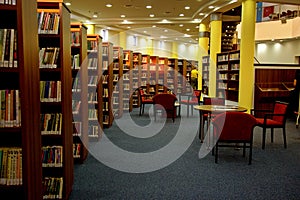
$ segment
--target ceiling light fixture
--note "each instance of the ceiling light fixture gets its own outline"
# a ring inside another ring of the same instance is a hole
[[[110,8],[111,6],[112,8],[112,4],[106,4],[106,7]]]
[[[93,18],[97,18],[98,17],[97,14],[93,14]]]
[[[147,9],[151,9],[153,7],[151,5],[147,5],[146,7]]]
[[[121,18],[125,18],[126,16],[122,14],[123,15],[120,15]]]
[[[153,28],[157,27],[155,26],[157,25],[152,25]]]
[[[189,6],[185,6],[185,9],[188,10],[191,8]]]
[[[214,9],[216,7],[212,6],[207,7],[210,9]]]
[[[178,26],[182,27],[185,25],[181,24]]]
[[[181,17],[183,17],[185,15],[182,13],[178,15]]]
[[[66,6],[70,6],[72,4],[70,2],[66,2],[65,4]]]
[[[148,15],[151,17],[152,17],[156,16],[153,14]]]

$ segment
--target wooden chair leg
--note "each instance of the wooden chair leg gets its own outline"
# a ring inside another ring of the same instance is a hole
[[[271,143],[273,143],[274,139],[274,130],[275,129],[271,128]]]
[[[283,136],[284,144],[284,148],[287,148],[287,144],[286,135],[286,131],[284,127],[283,130]]]
[[[262,149],[265,149],[265,142],[266,132],[266,128],[263,128],[262,141]]]
[[[187,117],[189,117],[189,104],[187,104]]]
[[[246,143],[244,143],[243,146],[243,157],[245,157],[246,151]]]
[[[140,105],[140,109],[139,116],[143,115],[142,114],[142,110],[143,104]]]

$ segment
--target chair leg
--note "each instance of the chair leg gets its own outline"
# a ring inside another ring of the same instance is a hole
[[[142,105],[141,103],[140,108],[139,116],[141,116],[142,112],[143,103]]]
[[[142,112],[142,116],[144,114],[144,110],[145,104],[143,104]]]
[[[215,146],[215,152],[213,151],[215,155],[215,163],[218,163],[218,141]]]
[[[243,146],[243,157],[245,157],[246,151],[246,143],[244,143]]]
[[[274,139],[274,130],[275,129],[271,128],[271,143],[273,143]]]
[[[191,114],[193,117],[193,106],[191,104]]]
[[[263,128],[262,142],[262,149],[265,149],[265,142],[266,132],[266,128]]]
[[[189,105],[187,103],[187,117],[189,117]]]
[[[284,144],[284,148],[287,148],[286,133],[285,126],[283,129],[283,134]]]
[[[252,159],[252,147],[253,145],[251,141],[249,149],[249,163],[247,164],[251,165]]]

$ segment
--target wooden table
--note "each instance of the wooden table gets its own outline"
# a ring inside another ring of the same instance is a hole
[[[246,112],[247,110],[246,108],[238,106],[232,105],[196,105],[198,106],[194,106],[194,109],[199,111],[200,117],[199,136],[200,141],[203,142],[204,134],[203,114],[204,113],[208,113],[208,115],[207,119],[208,121],[207,125],[209,128],[211,118],[211,114],[219,114],[223,112]]]

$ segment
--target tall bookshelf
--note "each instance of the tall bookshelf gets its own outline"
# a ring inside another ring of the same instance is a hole
[[[39,95],[39,73],[38,42],[36,12],[37,7],[35,0],[29,0],[23,1],[19,0],[14,3],[8,4],[0,3],[0,39],[2,42],[5,34],[8,42],[1,47],[1,54],[7,45],[7,50],[13,49],[13,54],[9,51],[4,51],[4,56],[0,63],[0,96],[1,100],[0,121],[0,149],[2,153],[1,165],[0,166],[1,170],[0,193],[1,197],[7,196],[11,199],[39,199],[42,195],[42,181],[41,142],[40,128],[37,123],[40,118]]]
[[[139,98],[138,93],[138,88],[142,87],[141,86],[141,80],[142,72],[141,74],[142,58],[142,54],[139,52],[134,52],[133,55],[133,63],[132,78],[133,82],[132,87],[134,90],[132,93],[132,104],[133,108],[136,108],[140,106]]]
[[[124,88],[123,79],[123,53],[123,48],[118,46],[113,46],[113,91],[112,96],[113,108],[113,114],[115,118],[119,118],[122,116],[123,112],[123,86]]]
[[[104,128],[108,128],[112,125],[113,119],[112,98],[111,98],[113,90],[113,78],[112,80],[113,74],[113,44],[109,42],[102,42],[102,72],[101,70],[102,78],[102,87],[103,111],[103,126]]]
[[[168,58],[166,57],[159,57],[158,70],[158,93],[166,93],[167,91],[167,86],[166,88],[167,82],[167,78],[166,73],[167,75],[168,62]]]
[[[202,93],[206,95],[209,95],[209,87],[208,89],[209,85],[209,78],[210,62],[210,56],[203,56],[202,59],[202,77],[203,81],[202,88]]]
[[[133,89],[133,70],[132,72],[133,66],[133,51],[131,50],[123,50],[123,93],[123,98],[122,96],[123,102],[123,111],[130,112],[132,111],[133,107],[133,101],[132,97]]]
[[[239,84],[239,80],[240,58],[240,51],[238,50],[234,50],[236,51],[232,51],[220,53],[217,54],[217,69],[216,78],[217,82],[216,93],[217,97],[225,98],[225,99],[233,101],[238,102]]]
[[[72,77],[73,81],[72,94],[72,101],[73,123],[73,156],[75,162],[83,163],[87,156],[88,152],[86,147],[88,140],[88,101],[87,97],[88,85],[87,59],[86,61],[87,53],[87,27],[80,23],[71,23],[71,39]]]
[[[102,72],[102,37],[97,34],[87,34],[87,40],[88,62],[88,119],[88,133],[89,141],[97,141],[101,138],[102,134],[103,126],[103,95],[102,97],[103,90],[101,78]]]
[[[51,1],[37,0],[39,27],[38,31],[39,35],[40,59],[40,79],[41,83],[51,84],[51,96],[46,96],[46,98],[42,99],[44,92],[46,95],[47,87],[41,87],[41,101],[40,105],[41,109],[41,113],[40,124],[41,124],[42,148],[43,189],[43,198],[67,199],[72,191],[73,181],[74,162],[73,155],[73,137],[72,114],[72,81],[71,60],[70,31],[70,12],[64,4],[62,0]],[[44,21],[50,17],[54,21]],[[47,23],[57,24],[57,26],[51,26]],[[54,59],[46,59],[50,57]]]
[[[157,56],[150,56],[149,71],[149,85],[148,89],[149,93],[153,96],[158,93],[158,71],[159,57]]]
[[[140,87],[148,94],[150,94],[150,84],[149,86],[150,82],[150,55],[146,54],[142,54],[142,58],[141,73],[141,83]]]
[[[167,80],[168,90],[173,92],[173,93],[177,94],[177,90],[178,76],[178,59],[176,58],[169,58],[168,61],[167,78]]]

